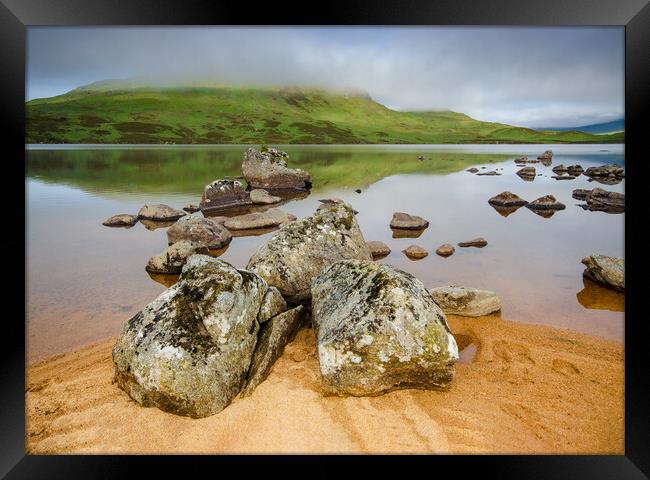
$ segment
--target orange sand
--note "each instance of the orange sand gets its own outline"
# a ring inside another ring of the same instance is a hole
[[[472,340],[477,348],[473,363],[457,364],[456,375],[448,391],[401,390],[377,397],[355,398],[323,397],[320,392],[320,379],[312,330],[301,330],[276,364],[268,379],[248,398],[238,399],[220,413],[201,420],[186,418],[139,406],[112,382],[113,366],[111,359],[113,339],[48,359],[28,367],[26,401],[27,449],[29,453],[397,453],[557,453],[624,454],[624,357],[623,344],[560,329],[507,322],[496,317],[468,318],[449,316],[450,327],[463,343]]]

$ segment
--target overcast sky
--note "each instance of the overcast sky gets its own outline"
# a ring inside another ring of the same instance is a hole
[[[251,85],[300,85],[365,91],[382,104],[397,110],[428,110],[449,109],[467,114],[477,119],[526,126],[574,126],[609,121],[624,116],[624,31],[622,27],[558,27],[539,28],[517,27],[318,28],[126,27],[28,27],[27,99],[60,95],[78,86],[105,79],[147,77],[159,82],[194,80]]]

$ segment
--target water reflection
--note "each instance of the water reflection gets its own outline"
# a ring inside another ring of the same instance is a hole
[[[575,295],[581,305],[588,309],[607,310],[615,312],[624,312],[624,304],[625,296],[623,292],[619,292],[601,285],[586,277],[583,277],[583,289]]]

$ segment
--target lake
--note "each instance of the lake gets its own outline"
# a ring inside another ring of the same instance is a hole
[[[624,336],[624,295],[583,279],[581,258],[593,253],[624,257],[624,215],[584,211],[571,196],[573,189],[598,187],[624,193],[625,183],[602,185],[583,176],[562,182],[552,178],[552,166],[580,164],[584,168],[611,163],[624,165],[624,145],[598,145],[479,145],[279,146],[289,154],[289,165],[310,171],[314,187],[310,194],[278,207],[301,218],[314,212],[322,198],[337,197],[351,203],[358,212],[357,218],[365,239],[384,241],[393,251],[381,261],[416,275],[428,287],[458,284],[497,291],[502,301],[502,320],[557,326],[622,341]],[[149,257],[163,251],[167,245],[166,228],[149,229],[140,223],[130,229],[105,227],[100,223],[113,214],[136,213],[144,203],[164,203],[176,208],[199,201],[204,186],[216,178],[241,175],[239,169],[246,146],[33,146],[26,151],[27,297],[27,355],[30,363],[119,333],[123,323],[164,290],[168,278],[153,279],[144,269]],[[490,206],[486,200],[503,191],[510,191],[529,201],[550,193],[567,206],[547,219],[524,207],[505,217]],[[430,225],[418,238],[394,238],[389,223],[395,210],[428,218]],[[236,237],[220,257],[241,269],[270,232],[261,235]],[[552,165],[532,164],[540,175],[531,182],[520,179],[513,159],[526,154],[532,159],[549,148],[554,152]],[[429,257],[411,261],[401,251],[412,243],[429,250]],[[456,243],[482,236],[489,242],[485,248],[459,248]],[[444,242],[454,245],[457,253],[445,259],[434,252]],[[500,172],[501,176],[479,176],[465,171],[470,167]]]

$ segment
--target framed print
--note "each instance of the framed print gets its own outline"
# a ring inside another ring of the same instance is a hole
[[[6,316],[2,368],[2,449],[0,473],[8,478],[119,475],[122,468],[157,455],[365,455],[364,459],[409,454],[455,468],[465,461],[506,478],[646,478],[650,471],[646,326],[640,313],[640,235],[631,230],[644,219],[634,198],[642,188],[641,118],[647,101],[650,8],[645,1],[348,2],[321,7],[318,14],[220,2],[2,1],[0,8],[5,149],[7,230],[2,244],[10,261],[6,297],[21,313]]]

